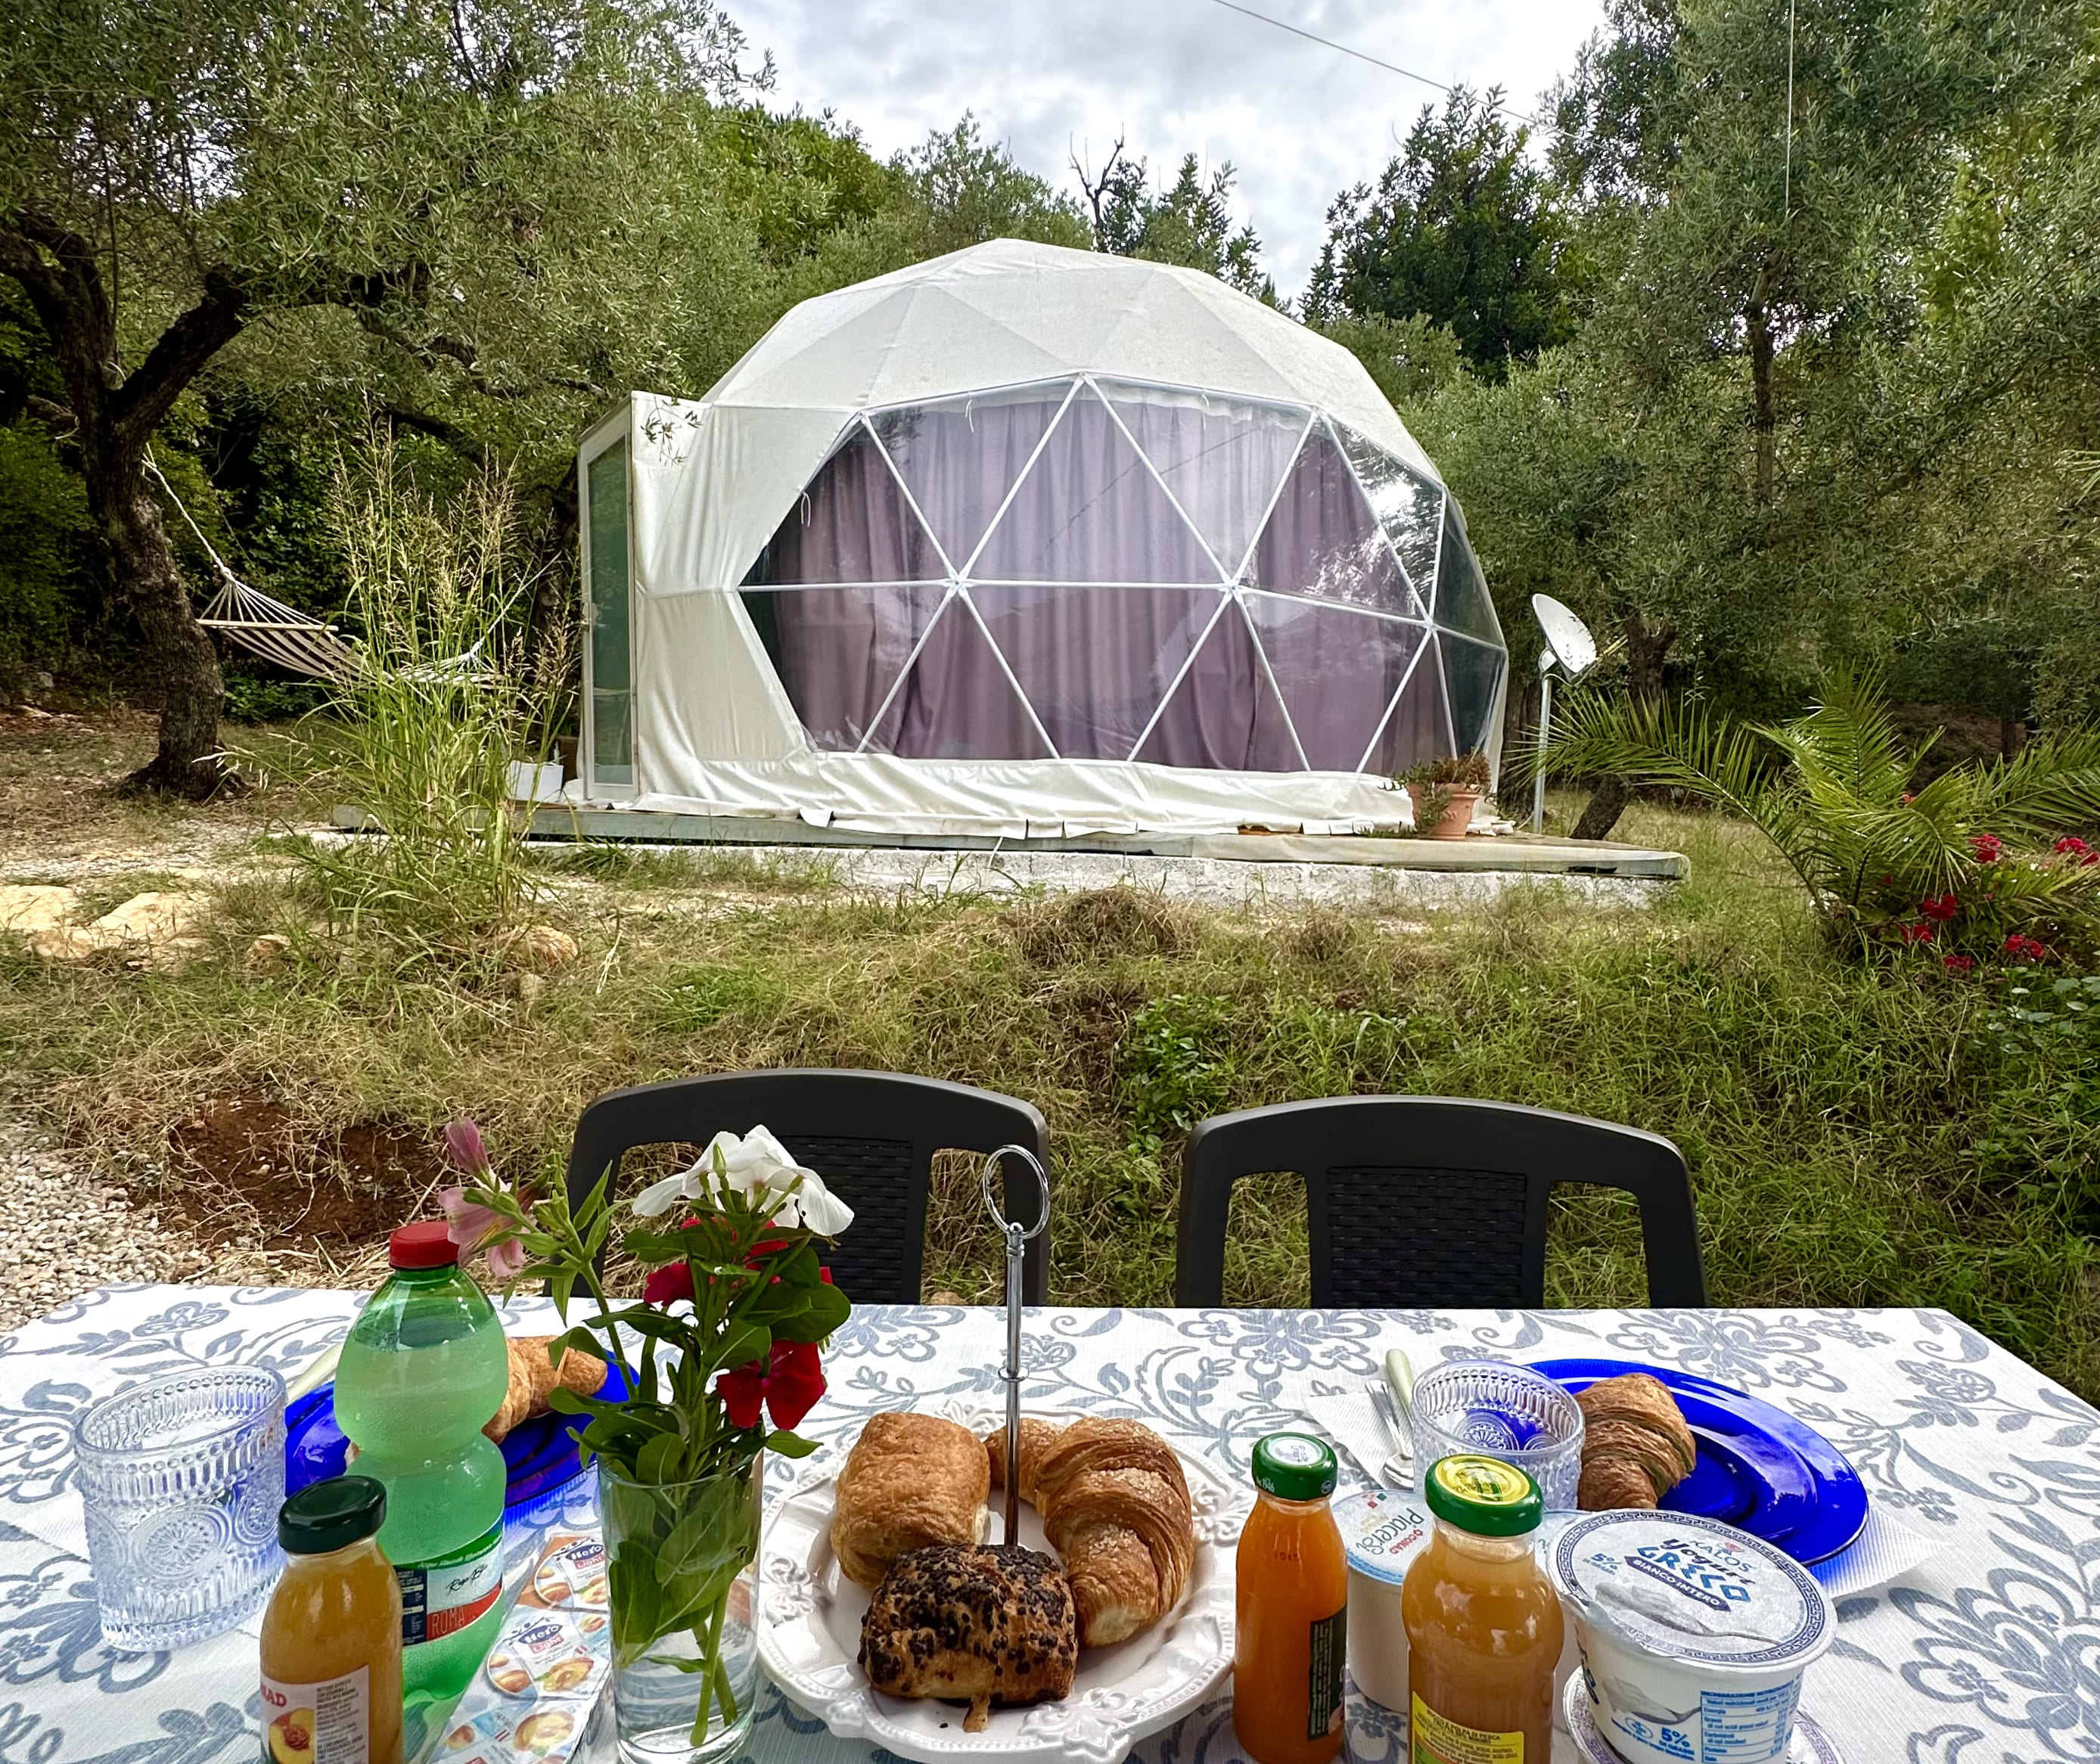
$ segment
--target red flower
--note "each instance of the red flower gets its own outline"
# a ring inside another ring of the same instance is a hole
[[[1960,910],[1960,902],[1957,895],[1950,892],[1938,897],[1930,897],[1920,902],[1919,911],[1926,919],[1942,924],[1950,922],[1957,915]]]
[[[691,1301],[695,1296],[690,1265],[683,1259],[649,1272],[645,1280],[643,1296],[646,1302],[653,1305],[667,1306],[677,1301]]]
[[[1904,926],[1901,935],[1904,945],[1919,944],[1930,942],[1934,935],[1934,927],[1930,924],[1921,920]]]
[[[759,1425],[761,1405],[778,1427],[792,1428],[797,1425],[823,1396],[826,1387],[818,1350],[814,1343],[782,1341],[773,1343],[770,1363],[757,1360],[719,1374],[715,1387],[733,1427],[747,1429]]]
[[[2015,959],[2026,960],[2039,960],[2046,957],[2048,952],[2045,946],[2037,939],[2021,933],[2014,933],[2007,937],[2005,946],[2005,953]]]
[[[1976,862],[1981,864],[1990,864],[1998,861],[2003,849],[2002,841],[1996,836],[1986,834],[1973,836],[1970,841],[1972,853]]]
[[[1976,965],[1975,958],[1965,955],[1948,955],[1943,957],[1943,966],[1952,972],[1966,974],[1973,971]]]
[[[2100,862],[2100,851],[2097,851],[2082,839],[2074,836],[2067,836],[2057,841],[2053,849],[2056,853],[2079,857],[2082,867]]]

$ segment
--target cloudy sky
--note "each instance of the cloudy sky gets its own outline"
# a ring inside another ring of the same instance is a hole
[[[1074,187],[1066,165],[1074,150],[1097,163],[1119,133],[1164,176],[1191,150],[1209,166],[1229,161],[1238,169],[1239,214],[1255,226],[1281,293],[1301,292],[1320,243],[1326,207],[1340,188],[1376,176],[1423,104],[1441,97],[1430,88],[1273,28],[1210,0],[726,0],[726,9],[779,64],[778,101],[836,115],[859,126],[871,149],[885,157],[970,110],[1030,168]],[[1515,109],[1529,110],[1600,19],[1599,0],[1244,0],[1251,7],[1440,82],[1503,86]]]

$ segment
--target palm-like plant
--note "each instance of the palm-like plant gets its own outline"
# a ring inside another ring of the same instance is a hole
[[[2041,737],[2010,761],[1954,766],[1913,792],[1909,783],[1939,737],[1907,745],[1895,726],[1873,677],[1834,672],[1807,712],[1778,724],[1751,724],[1679,703],[1639,703],[1582,694],[1560,720],[1544,763],[1555,770],[1624,776],[1635,783],[1671,787],[1738,817],[1759,831],[1801,880],[1828,932],[1838,942],[1863,947],[1887,942],[1958,952],[2034,954],[2089,944],[2100,928],[2100,856],[2067,831],[2100,824],[2100,730]]]

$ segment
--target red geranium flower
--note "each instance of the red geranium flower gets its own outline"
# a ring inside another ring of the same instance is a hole
[[[2074,836],[2067,836],[2058,840],[2053,849],[2058,854],[2086,854],[2091,849],[2085,840]]]
[[[1982,864],[1994,863],[1999,860],[2003,849],[2002,841],[1996,836],[1986,834],[1973,837],[1970,841],[1972,853],[1976,862]]]
[[[1939,924],[1945,924],[1952,920],[1960,911],[1960,902],[1955,893],[1950,892],[1939,896],[1928,898],[1920,903],[1919,910],[1925,918]]]
[[[748,1428],[759,1425],[761,1405],[777,1427],[792,1428],[797,1425],[823,1396],[826,1388],[818,1350],[814,1343],[782,1341],[773,1343],[769,1362],[757,1360],[719,1374],[715,1387],[733,1427]]]
[[[2037,939],[2021,933],[2014,933],[2006,938],[2005,947],[2005,952],[2015,959],[2037,960],[2044,959],[2048,953],[2046,946]]]
[[[1972,972],[1976,965],[1975,958],[1965,955],[1948,955],[1943,957],[1943,966],[1950,972],[1964,974]]]
[[[1907,945],[1930,942],[1934,936],[1934,928],[1930,924],[1921,920],[1904,926],[1901,935],[1903,942]]]

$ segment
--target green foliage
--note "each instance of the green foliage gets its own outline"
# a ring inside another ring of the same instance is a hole
[[[1083,249],[1089,243],[1085,223],[1075,202],[1056,194],[1044,179],[1018,165],[1002,143],[985,141],[977,119],[967,113],[951,131],[936,131],[897,163],[924,212],[923,242],[906,261],[943,254],[999,237],[1012,237]]]
[[[1399,156],[1390,162],[1374,187],[1361,184],[1336,199],[1307,302],[1312,317],[1424,318],[1454,333],[1469,364],[1491,377],[1501,377],[1511,358],[1527,359],[1568,337],[1573,329],[1564,290],[1568,236],[1544,171],[1527,155],[1528,130],[1502,121],[1499,90],[1478,95],[1460,87],[1451,93],[1441,113],[1425,106]]]
[[[86,593],[90,527],[80,481],[62,465],[50,443],[39,431],[19,425],[0,425],[0,689],[15,682],[29,669],[63,670],[92,616]]]
[[[1832,941],[1855,950],[1911,948],[1961,962],[2091,952],[2100,928],[2100,865],[2075,837],[2055,852],[2042,849],[2054,835],[2100,822],[2100,730],[2040,739],[2009,761],[1956,766],[1911,789],[1930,744],[1904,745],[1870,682],[1838,672],[1826,681],[1820,703],[1780,725],[1754,725],[1679,703],[1627,703],[1592,692],[1580,694],[1557,725],[1546,764],[1675,788],[1740,818],[1762,833],[1800,880]]]
[[[335,918],[388,935],[422,952],[466,955],[513,919],[527,897],[523,822],[510,805],[508,764],[535,756],[545,709],[565,673],[559,657],[530,648],[518,628],[530,580],[521,571],[510,487],[499,477],[479,479],[455,505],[444,507],[403,483],[390,448],[373,449],[362,477],[341,468],[330,509],[364,633],[354,677],[343,690],[348,739],[327,775],[339,799],[363,810],[382,836],[356,838],[338,848],[308,845],[300,854]]]
[[[1204,179],[1195,153],[1185,155],[1174,182],[1162,189],[1154,188],[1145,160],[1126,157],[1119,139],[1098,174],[1074,161],[1092,215],[1092,245],[1097,250],[1202,270],[1255,298],[1275,304],[1274,284],[1260,267],[1260,242],[1250,225],[1234,225],[1230,201],[1236,170],[1227,163]]]

